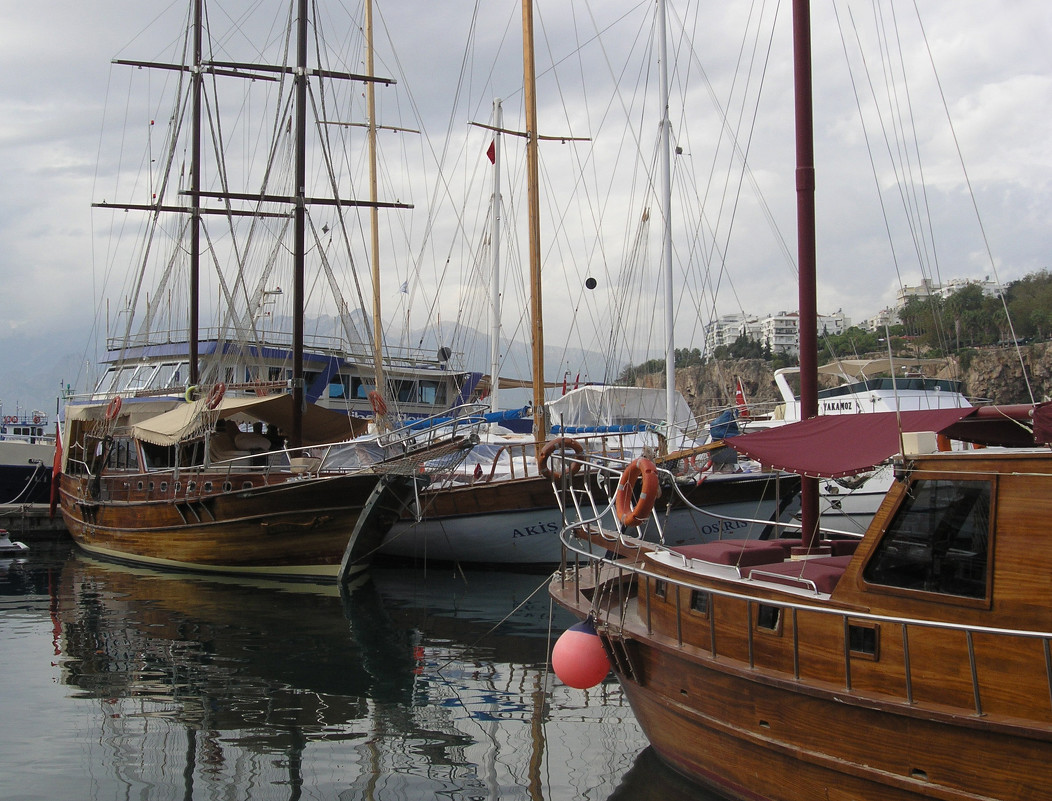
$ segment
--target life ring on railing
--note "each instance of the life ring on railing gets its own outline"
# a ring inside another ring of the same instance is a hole
[[[225,394],[226,388],[225,383],[220,382],[213,385],[209,392],[206,401],[206,407],[210,410],[216,409],[221,402]]]
[[[376,390],[370,390],[367,395],[371,406],[375,414],[381,416],[387,415],[388,409],[385,401],[381,394]]]
[[[660,492],[658,473],[655,464],[647,458],[639,457],[629,464],[622,473],[615,495],[615,507],[618,519],[626,527],[636,527],[651,514]],[[638,501],[633,506],[632,493],[636,481],[642,478],[642,486]]]
[[[115,396],[110,400],[105,413],[105,418],[108,420],[114,420],[119,415],[122,404],[122,400],[120,396]]]
[[[550,457],[557,450],[573,450],[575,457],[583,456],[584,449],[581,443],[573,438],[565,437],[559,437],[547,442],[540,454],[538,469],[541,475],[553,481],[560,481],[563,477],[563,473],[554,471],[549,466]],[[581,462],[573,461],[568,464],[567,473],[571,477],[581,470]]]
[[[184,394],[184,399],[186,403],[193,403],[193,395],[197,390],[197,385],[189,385]]]
[[[40,416],[38,415],[33,417],[33,423],[39,425],[40,424],[42,420]]]

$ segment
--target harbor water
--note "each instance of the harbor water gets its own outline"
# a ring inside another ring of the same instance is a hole
[[[712,799],[655,760],[615,680],[587,692],[564,687],[548,670],[551,642],[574,621],[550,603],[542,574],[376,568],[343,595],[333,586],[251,581],[168,573],[98,561],[66,544],[35,548],[23,558],[0,558],[0,677],[5,723],[0,729],[0,800],[133,799],[457,799]]]

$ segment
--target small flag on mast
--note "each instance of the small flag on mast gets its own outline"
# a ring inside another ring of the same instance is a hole
[[[740,417],[747,418],[750,416],[748,408],[746,403],[743,386],[740,377],[736,379],[736,384],[735,403]]]
[[[490,144],[488,150],[487,148],[486,154],[491,163],[495,165],[495,139]]]

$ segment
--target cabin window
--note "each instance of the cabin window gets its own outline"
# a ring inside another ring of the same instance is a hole
[[[698,590],[692,590],[690,601],[690,609],[701,614],[708,615],[710,606],[710,593]]]
[[[330,398],[337,399],[345,397],[346,388],[340,379],[340,376],[335,376],[330,379],[328,387],[328,397]]]
[[[874,623],[850,623],[848,632],[849,650],[852,656],[876,660],[879,655],[879,627]]]
[[[115,439],[111,444],[108,451],[106,465],[109,470],[137,470],[139,466],[138,453],[134,441],[127,439]]]
[[[660,598],[665,598],[667,595],[667,581],[660,579],[654,579],[654,595]]]
[[[419,398],[421,403],[428,404],[433,406],[438,405],[444,406],[447,404],[446,389],[445,383],[431,380],[423,380],[419,382]]]
[[[174,446],[162,446],[144,442],[142,443],[145,465],[146,470],[156,470],[170,468],[175,466],[176,450]]]
[[[415,382],[408,380],[396,380],[391,383],[391,394],[401,403],[414,403],[417,399],[415,388]]]
[[[204,491],[207,492],[211,492],[213,487],[213,483],[209,481],[204,483]]]
[[[167,492],[168,487],[168,483],[166,482],[161,482],[160,485],[160,490],[163,494],[163,492]]]
[[[864,571],[864,579],[872,584],[972,598],[986,598],[991,496],[990,482],[944,479],[916,480],[911,486],[909,495],[899,508]]]
[[[782,607],[765,604],[758,604],[757,611],[756,625],[757,629],[772,632],[780,632]]]
[[[375,390],[375,383],[370,383],[360,377],[356,376],[351,379],[351,391],[350,396],[354,398],[365,399],[370,391]]]

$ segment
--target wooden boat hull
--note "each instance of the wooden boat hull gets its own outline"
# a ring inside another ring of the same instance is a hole
[[[1051,743],[994,731],[977,720],[975,726],[962,725],[960,720],[941,722],[848,702],[844,693],[805,691],[801,688],[785,687],[663,650],[632,646],[632,652],[644,682],[618,676],[641,727],[662,759],[677,770],[736,799],[786,801],[821,798],[860,801],[917,801],[921,799],[1027,799],[1039,797],[1048,790],[1045,781],[1033,783],[1033,765],[1048,765]],[[960,755],[968,753],[968,768],[961,770]]]
[[[182,496],[173,497],[167,488],[176,486],[170,475],[104,477],[94,490],[88,480],[64,474],[61,479],[60,508],[73,540],[85,550],[102,556],[162,567],[232,574],[251,574],[308,579],[335,579],[347,544],[366,502],[380,479],[380,474],[362,473],[306,477],[223,474],[210,482],[205,476],[183,481]],[[411,485],[391,484],[389,504],[397,508],[412,495]],[[384,533],[397,515],[384,514],[376,524]]]

